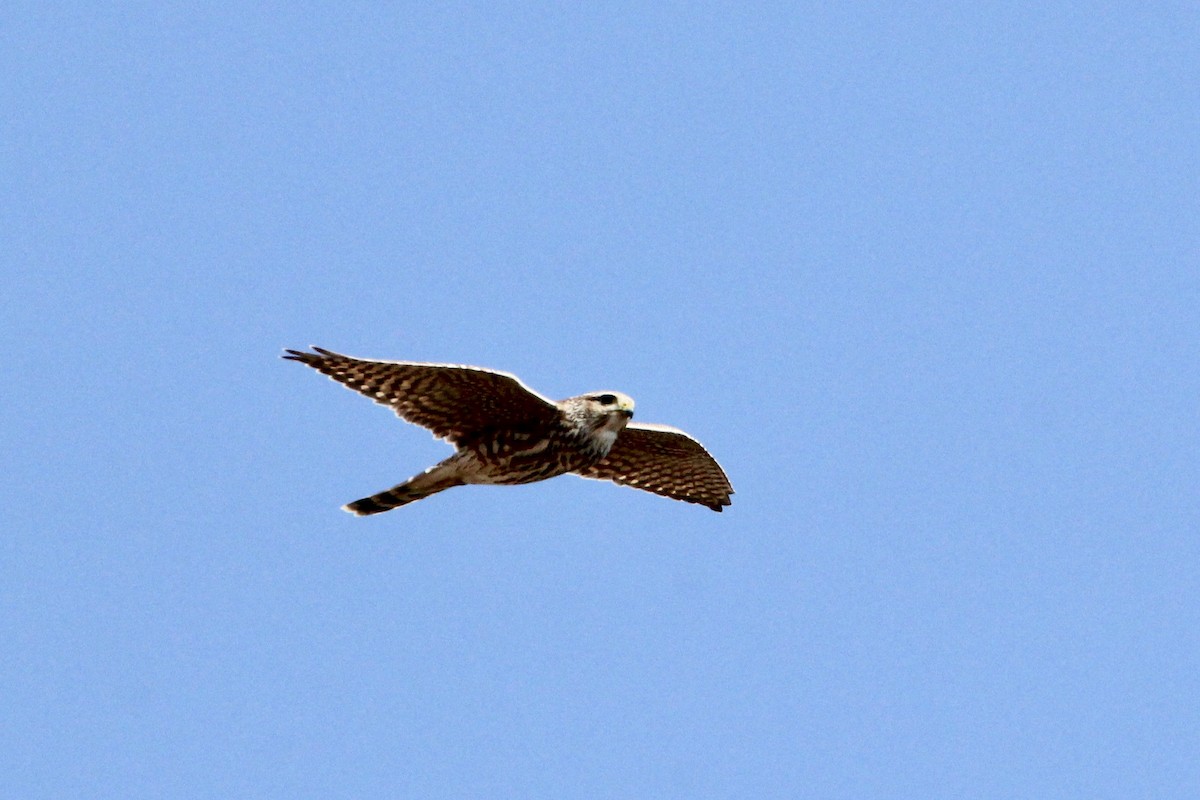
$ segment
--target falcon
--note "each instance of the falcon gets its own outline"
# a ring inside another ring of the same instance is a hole
[[[283,358],[304,363],[334,380],[390,408],[402,419],[428,429],[457,448],[450,457],[388,490],[347,504],[343,509],[359,516],[381,513],[456,486],[471,484],[525,484],[569,473],[640,489],[673,499],[703,505],[720,513],[734,491],[721,467],[699,442],[679,429],[657,424],[632,423],[634,400],[617,391],[589,393],[554,402],[527,387],[513,374],[471,366],[415,362],[364,360],[313,346],[311,351],[286,350]]]

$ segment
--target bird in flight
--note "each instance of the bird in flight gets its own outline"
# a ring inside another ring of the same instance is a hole
[[[585,394],[554,402],[530,389],[512,374],[471,366],[395,361],[364,360],[313,346],[312,352],[287,350],[283,358],[298,361],[393,410],[400,418],[428,429],[457,448],[448,458],[386,491],[347,504],[343,509],[360,516],[384,512],[456,486],[468,484],[525,484],[572,472],[586,478],[611,481],[674,499],[702,505],[719,512],[731,503],[732,487],[721,467],[700,443],[681,430],[663,425],[631,423],[635,402],[626,394],[610,391]]]

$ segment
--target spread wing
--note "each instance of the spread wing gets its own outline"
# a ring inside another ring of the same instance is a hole
[[[732,486],[721,467],[700,443],[682,431],[668,426],[631,423],[620,432],[612,449],[607,456],[596,464],[579,472],[584,477],[611,481],[679,500],[704,505],[718,512],[731,503]]]
[[[553,402],[528,388],[512,374],[468,366],[411,362],[362,360],[313,346],[313,352],[288,350],[284,358],[301,362],[381,404],[390,407],[404,420],[430,429],[436,436],[456,443],[484,429],[533,422],[550,422],[558,416],[558,408]]]

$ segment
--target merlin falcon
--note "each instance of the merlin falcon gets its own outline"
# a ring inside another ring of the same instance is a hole
[[[585,394],[555,402],[531,390],[512,374],[464,365],[364,360],[312,346],[312,352],[287,350],[284,358],[301,362],[394,411],[403,420],[430,429],[436,437],[449,441],[457,449],[450,457],[391,489],[347,504],[343,509],[359,516],[381,513],[456,486],[471,484],[525,484],[569,473],[628,486],[678,500],[702,505],[719,512],[731,503],[732,487],[721,467],[699,442],[681,430],[663,425],[632,423],[634,400],[615,390]]]

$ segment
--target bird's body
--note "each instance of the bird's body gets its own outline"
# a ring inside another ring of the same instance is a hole
[[[626,484],[677,499],[703,504],[718,511],[730,503],[731,487],[722,470],[698,442],[677,429],[651,425],[630,425],[635,402],[626,394],[608,391],[577,396],[555,403],[529,389],[511,374],[467,366],[357,359],[314,347],[312,352],[288,350],[285,358],[299,361],[393,409],[406,420],[426,427],[456,445],[456,452],[447,459],[391,489],[349,504],[344,509],[359,515],[377,514],[461,484],[525,484],[569,473]]]

